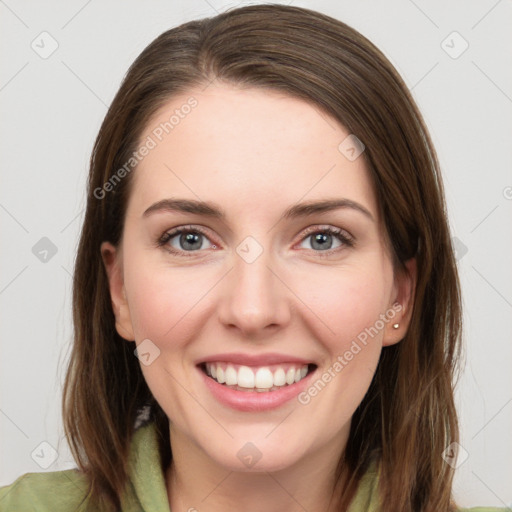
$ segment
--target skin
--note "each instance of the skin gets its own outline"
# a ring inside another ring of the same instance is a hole
[[[148,385],[169,418],[173,461],[165,475],[171,510],[181,512],[193,507],[202,512],[227,510],[262,511],[327,511],[334,486],[333,473],[347,442],[351,418],[370,385],[383,346],[400,342],[408,327],[415,280],[415,261],[407,262],[408,274],[394,271],[369,174],[362,156],[351,162],[337,148],[350,132],[311,104],[273,91],[238,87],[214,82],[204,90],[194,89],[171,99],[149,122],[141,142],[192,95],[199,103],[139,164],[134,174],[121,243],[116,248],[106,241],[101,248],[109,279],[117,330],[122,337],[138,344],[149,338],[161,353],[149,366],[140,364]],[[305,358],[317,364],[319,377],[350,347],[352,341],[398,301],[404,308],[305,406],[294,399],[273,411],[239,412],[218,403],[205,386],[195,364],[201,357],[232,351],[253,354],[279,352]],[[226,221],[189,213],[160,211],[144,216],[145,209],[167,197],[217,202],[226,212]],[[279,220],[285,209],[297,203],[328,198],[347,198],[367,208],[373,219],[350,207],[301,218]],[[178,233],[165,247],[158,247],[157,240],[174,227],[190,225],[203,227],[207,236],[200,239],[194,251],[186,251]],[[356,240],[353,248],[333,238],[327,258],[314,242],[315,231],[305,233],[306,227],[325,228],[340,228]],[[248,235],[257,240],[264,252],[253,262],[248,264],[235,250]],[[251,469],[243,465],[236,453],[251,441],[263,455]],[[168,249],[171,244],[185,256],[172,255]]]

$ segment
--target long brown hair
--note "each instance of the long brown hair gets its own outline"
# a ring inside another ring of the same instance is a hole
[[[461,313],[459,283],[448,225],[438,159],[421,115],[401,77],[383,54],[361,34],[340,21],[308,9],[275,5],[256,5],[231,10],[211,18],[189,22],[160,35],[140,55],[131,66],[101,126],[91,157],[86,212],[77,255],[73,287],[74,342],[64,386],[63,413],[66,436],[80,469],[88,475],[91,495],[101,506],[118,508],[127,477],[127,454],[138,414],[143,406],[150,406],[150,420],[156,423],[164,466],[171,461],[168,419],[145,383],[132,343],[125,342],[116,332],[107,278],[100,255],[100,244],[106,240],[118,245],[122,232],[132,172],[112,182],[137,148],[149,118],[174,95],[216,80],[241,86],[274,89],[309,102],[334,118],[366,145],[363,157],[371,174],[396,271],[405,271],[405,261],[417,258],[417,280],[410,328],[401,343],[384,348],[371,387],[353,416],[347,448],[338,465],[347,469],[340,512],[346,509],[372,459],[379,461],[381,510],[392,512],[451,511],[452,468],[442,460],[442,451],[459,437],[453,394],[454,377],[460,350]]]

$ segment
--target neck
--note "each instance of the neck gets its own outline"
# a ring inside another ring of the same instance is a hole
[[[180,434],[171,436],[173,459],[166,471],[166,482],[171,512],[223,512],[233,510],[244,510],[244,512],[281,512],[285,510],[289,512],[334,512],[339,502],[339,490],[337,486],[336,471],[341,450],[334,450],[332,443],[304,457],[291,466],[277,471],[233,471],[218,465],[195,445],[188,442]],[[341,442],[345,447],[346,435]],[[335,444],[339,447],[340,439]]]

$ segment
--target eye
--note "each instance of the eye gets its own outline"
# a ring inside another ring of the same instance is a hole
[[[171,230],[164,233],[157,242],[157,245],[164,248],[171,253],[180,256],[192,256],[193,254],[209,248],[216,249],[218,246],[210,241],[210,239],[200,227],[196,226],[183,226]],[[338,228],[330,227],[320,227],[316,226],[308,229],[302,239],[301,246],[306,242],[310,241],[309,247],[302,247],[318,253],[327,253],[318,255],[322,256],[327,256],[346,247],[353,247],[355,242],[353,238],[346,232]]]
[[[184,227],[180,227],[164,233],[158,241],[158,246],[163,246],[170,252],[182,256],[187,256],[185,253],[197,252],[203,249],[211,248],[215,249],[217,246],[211,243],[209,239],[203,231],[197,227],[186,226]],[[209,242],[211,246],[207,246]]]
[[[351,247],[355,244],[353,238],[347,233],[339,228],[327,227],[324,228],[314,227],[308,230],[305,237],[303,239],[302,243],[310,241],[308,249],[318,252],[335,251],[346,246]]]

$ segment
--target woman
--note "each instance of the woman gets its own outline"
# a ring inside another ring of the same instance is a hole
[[[87,207],[74,273],[74,346],[64,390],[63,412],[67,437],[80,470],[25,475],[0,491],[0,510],[71,510],[274,511],[459,511],[451,496],[458,431],[452,383],[458,360],[461,319],[459,284],[447,222],[438,162],[423,120],[403,81],[383,54],[355,30],[325,15],[297,7],[262,5],[241,8],[170,30],[151,43],[133,63],[100,129],[91,160]]]

